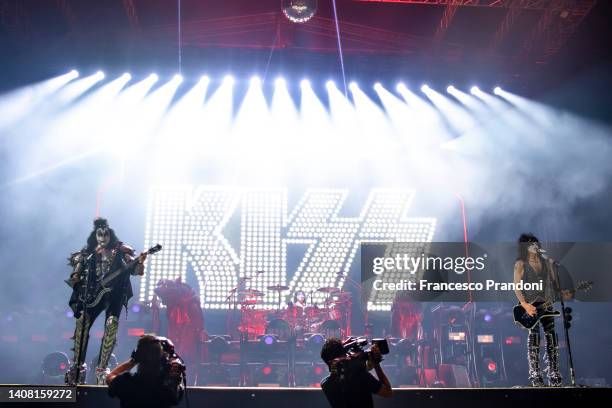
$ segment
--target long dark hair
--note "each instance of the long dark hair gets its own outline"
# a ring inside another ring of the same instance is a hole
[[[539,240],[534,234],[530,233],[524,233],[520,235],[520,236],[517,242],[518,243],[517,260],[521,260],[526,261],[528,256],[528,249],[531,244],[535,243],[539,244]]]
[[[108,246],[113,247],[117,245],[120,242],[113,229],[109,228],[107,220],[103,218],[96,218],[94,221],[94,227],[92,231],[87,239],[87,249],[86,249],[88,253],[93,253],[97,246],[96,229],[100,227],[104,227],[108,228],[110,236],[110,240]]]
[[[302,290],[297,290],[294,295],[294,300],[292,301],[296,302],[299,294],[302,294],[304,296],[304,300],[308,299],[307,298],[306,293]]]
[[[146,334],[141,336],[137,344],[133,357],[138,364],[138,373],[147,376],[154,376],[158,374],[161,363],[161,355],[160,350],[162,349],[158,337],[151,334]]]

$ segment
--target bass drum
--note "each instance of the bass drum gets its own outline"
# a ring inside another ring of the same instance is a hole
[[[270,321],[266,327],[266,334],[272,334],[277,336],[280,341],[287,341],[291,336],[291,331],[292,333],[291,327],[288,322],[282,319],[275,319]]]

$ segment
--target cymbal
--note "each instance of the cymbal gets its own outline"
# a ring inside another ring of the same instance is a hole
[[[350,299],[346,299],[342,300],[333,300],[328,302],[329,305],[341,305],[348,304],[352,303]]]
[[[239,295],[244,296],[264,296],[265,294],[264,292],[254,289],[244,289],[239,292]]]
[[[285,285],[274,285],[272,286],[268,286],[267,289],[273,291],[280,291],[278,292],[289,290],[289,287]]]
[[[338,291],[339,289],[335,287],[322,287],[317,289],[318,292],[328,293],[332,293]]]

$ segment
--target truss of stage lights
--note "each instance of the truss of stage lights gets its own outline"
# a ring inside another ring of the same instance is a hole
[[[409,89],[404,82],[398,82],[394,88],[401,93]],[[250,79],[250,85],[262,85],[263,82],[259,76],[252,76]],[[468,89],[472,95],[478,95],[483,92],[478,86],[473,85]],[[227,84],[234,84],[236,81],[234,77],[230,75],[226,75],[221,80]],[[275,86],[285,86],[287,82],[283,77],[277,77],[274,81]],[[92,75],[93,79],[102,80],[107,75],[102,71],[98,71]],[[170,80],[181,84],[185,80],[181,74],[175,74]],[[502,95],[504,91],[499,85],[492,88],[493,95]],[[452,94],[459,92],[459,89],[453,85],[449,85],[446,89],[447,93]],[[312,86],[311,81],[307,79],[302,79],[299,84],[303,88]],[[420,86],[420,90],[425,93],[433,89],[429,84],[425,83]],[[146,78],[152,82],[156,82],[161,79],[157,74],[153,73]],[[351,81],[348,85],[349,90],[354,90],[359,89],[359,84],[355,81]],[[211,83],[210,76],[204,75],[199,78],[199,82],[204,83]],[[73,78],[79,77],[80,73],[76,70],[72,70],[67,74]],[[336,82],[329,80],[324,83],[327,88],[336,87]],[[127,82],[132,79],[131,73],[125,73],[120,76]],[[376,90],[384,86],[379,82],[375,82],[372,87]]]

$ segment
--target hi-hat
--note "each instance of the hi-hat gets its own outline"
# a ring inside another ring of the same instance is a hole
[[[339,289],[335,287],[322,287],[317,289],[318,292],[329,293],[337,292]]]

